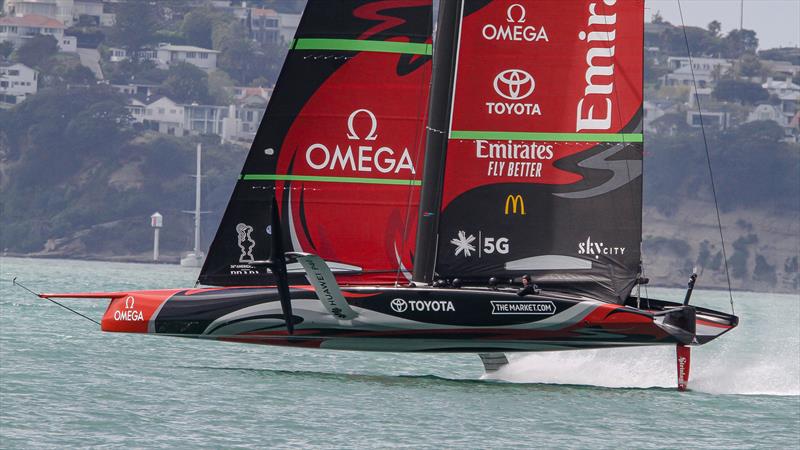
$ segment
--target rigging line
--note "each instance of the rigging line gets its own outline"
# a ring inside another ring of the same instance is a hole
[[[69,311],[90,321],[98,325],[102,325],[99,322],[69,307],[56,301],[53,299],[38,293],[37,293],[16,281],[17,277],[12,278],[12,284],[19,287],[32,294],[40,298],[43,298]]]
[[[730,302],[732,314],[735,314],[734,300],[732,294],[731,280],[728,265],[725,244],[719,208],[708,143],[703,121],[703,117],[697,85],[689,43],[680,0],[677,1],[679,12],[681,19],[683,32],[689,60],[689,65],[692,76],[695,98],[697,105],[701,131],[703,140],[712,191],[720,238]]]

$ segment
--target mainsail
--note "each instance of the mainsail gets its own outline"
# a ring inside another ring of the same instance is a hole
[[[211,285],[261,285],[270,280],[267,270],[253,262],[267,259],[271,248],[270,207],[274,196],[280,209],[285,250],[318,254],[340,275],[340,283],[392,283],[410,276],[416,228],[431,67],[431,0],[309,0],[262,122],[199,277],[201,283]]]
[[[642,181],[642,90],[643,0],[443,0],[438,39],[422,203],[415,280],[428,282],[437,277],[485,282],[491,277],[506,279],[530,274],[538,284],[614,302],[624,302],[638,277],[640,265]],[[452,48],[452,59],[439,53]],[[449,104],[440,102],[445,94]]]

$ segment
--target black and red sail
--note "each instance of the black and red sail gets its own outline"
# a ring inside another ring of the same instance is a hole
[[[213,285],[257,285],[269,280],[266,270],[250,263],[268,258],[271,245],[270,206],[273,196],[278,198],[286,250],[315,253],[326,259],[342,283],[391,283],[405,278],[411,267],[416,228],[419,191],[421,185],[425,125],[431,69],[431,0],[309,0],[265,115],[199,278],[201,283]]]
[[[439,210],[425,209],[423,215],[439,215],[435,263],[431,266],[435,277],[485,281],[489,277],[512,278],[528,273],[541,285],[588,294],[609,301],[625,301],[639,271],[641,230],[642,85],[643,1],[587,0],[462,0],[454,2],[459,18],[450,37],[455,41],[451,78],[448,122],[438,125],[448,133],[439,186],[425,185],[440,192]]]

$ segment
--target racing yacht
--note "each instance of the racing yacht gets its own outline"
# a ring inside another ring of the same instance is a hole
[[[309,0],[266,111],[194,288],[41,295],[47,298],[111,299],[100,326],[106,332],[140,333],[246,343],[325,349],[402,352],[472,352],[480,355],[488,372],[508,364],[505,353],[636,346],[669,345],[677,347],[678,388],[687,389],[691,346],[702,345],[736,327],[737,316],[690,305],[694,276],[682,304],[637,295],[646,280],[642,272],[643,40],[644,0],[441,0],[434,42],[432,0]]]

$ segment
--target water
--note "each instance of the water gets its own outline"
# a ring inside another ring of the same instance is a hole
[[[716,341],[693,350],[691,393],[674,391],[674,348],[650,348],[519,355],[494,380],[484,379],[480,362],[476,355],[432,355],[337,352],[197,341],[187,339],[101,333],[93,324],[11,286],[12,273],[33,288],[45,291],[114,290],[192,286],[197,270],[172,266],[3,258],[0,273],[0,448],[130,447],[190,448],[289,447],[362,448],[499,448],[522,447],[609,448],[797,448],[800,444],[800,298],[789,295],[735,293],[741,327]],[[695,291],[695,303],[727,310],[726,293]],[[68,304],[93,317],[102,317],[105,301],[67,300]],[[649,290],[664,298],[681,298],[681,290]]]

